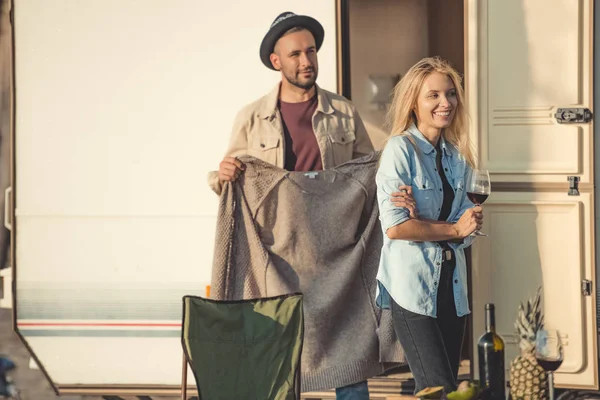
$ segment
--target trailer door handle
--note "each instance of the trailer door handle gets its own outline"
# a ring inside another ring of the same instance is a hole
[[[12,207],[9,207],[9,204],[12,198],[11,194],[12,192],[12,187],[8,187],[5,191],[5,196],[4,201],[5,199],[4,210],[4,225],[7,229],[12,231]]]

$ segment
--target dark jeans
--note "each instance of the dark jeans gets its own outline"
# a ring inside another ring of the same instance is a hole
[[[410,312],[392,301],[392,312],[395,330],[401,344],[405,352],[408,363],[415,380],[416,386],[415,393],[426,387],[443,386],[447,393],[456,389],[462,342],[465,328],[466,317],[457,317],[454,299],[452,277],[455,266],[455,261],[453,256],[451,261],[444,261],[441,271],[437,297],[437,318],[430,317]]]
[[[336,388],[336,400],[369,400],[369,394],[368,385],[367,381],[364,381],[338,388]]]

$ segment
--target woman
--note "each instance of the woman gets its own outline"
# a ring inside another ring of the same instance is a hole
[[[465,182],[475,162],[468,136],[467,118],[460,76],[448,63],[438,58],[425,58],[414,65],[396,86],[388,120],[392,127],[392,135],[383,150],[376,178],[382,228],[385,233],[378,274],[378,304],[383,308],[391,307],[396,333],[404,350],[416,383],[416,392],[426,387],[443,386],[447,392],[455,390],[462,342],[468,309],[466,263],[463,249],[471,244],[470,234],[482,226],[482,208],[474,206],[466,197]],[[410,185],[405,199],[398,199],[394,193],[401,185]],[[415,201],[418,220],[408,207],[398,207],[399,202],[412,206],[411,194]]]

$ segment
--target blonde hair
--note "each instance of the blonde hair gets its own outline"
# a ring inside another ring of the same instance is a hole
[[[418,122],[414,111],[419,93],[426,78],[434,72],[438,72],[449,77],[454,85],[457,97],[457,106],[454,117],[449,127],[445,128],[442,134],[445,140],[453,144],[464,157],[470,166],[474,168],[476,163],[473,149],[469,136],[469,124],[467,111],[464,102],[464,91],[461,84],[462,80],[457,71],[446,61],[438,57],[429,57],[421,60],[411,67],[394,88],[392,103],[386,117],[386,125],[391,128],[391,137],[401,135],[407,135],[406,131],[413,123],[417,126]]]

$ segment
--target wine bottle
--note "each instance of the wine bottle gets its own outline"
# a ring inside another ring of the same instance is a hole
[[[489,303],[485,307],[485,316],[486,332],[479,338],[478,345],[479,377],[480,386],[489,388],[489,396],[490,400],[505,400],[505,368],[504,351],[505,345],[503,339],[495,332],[495,323],[494,304]]]

